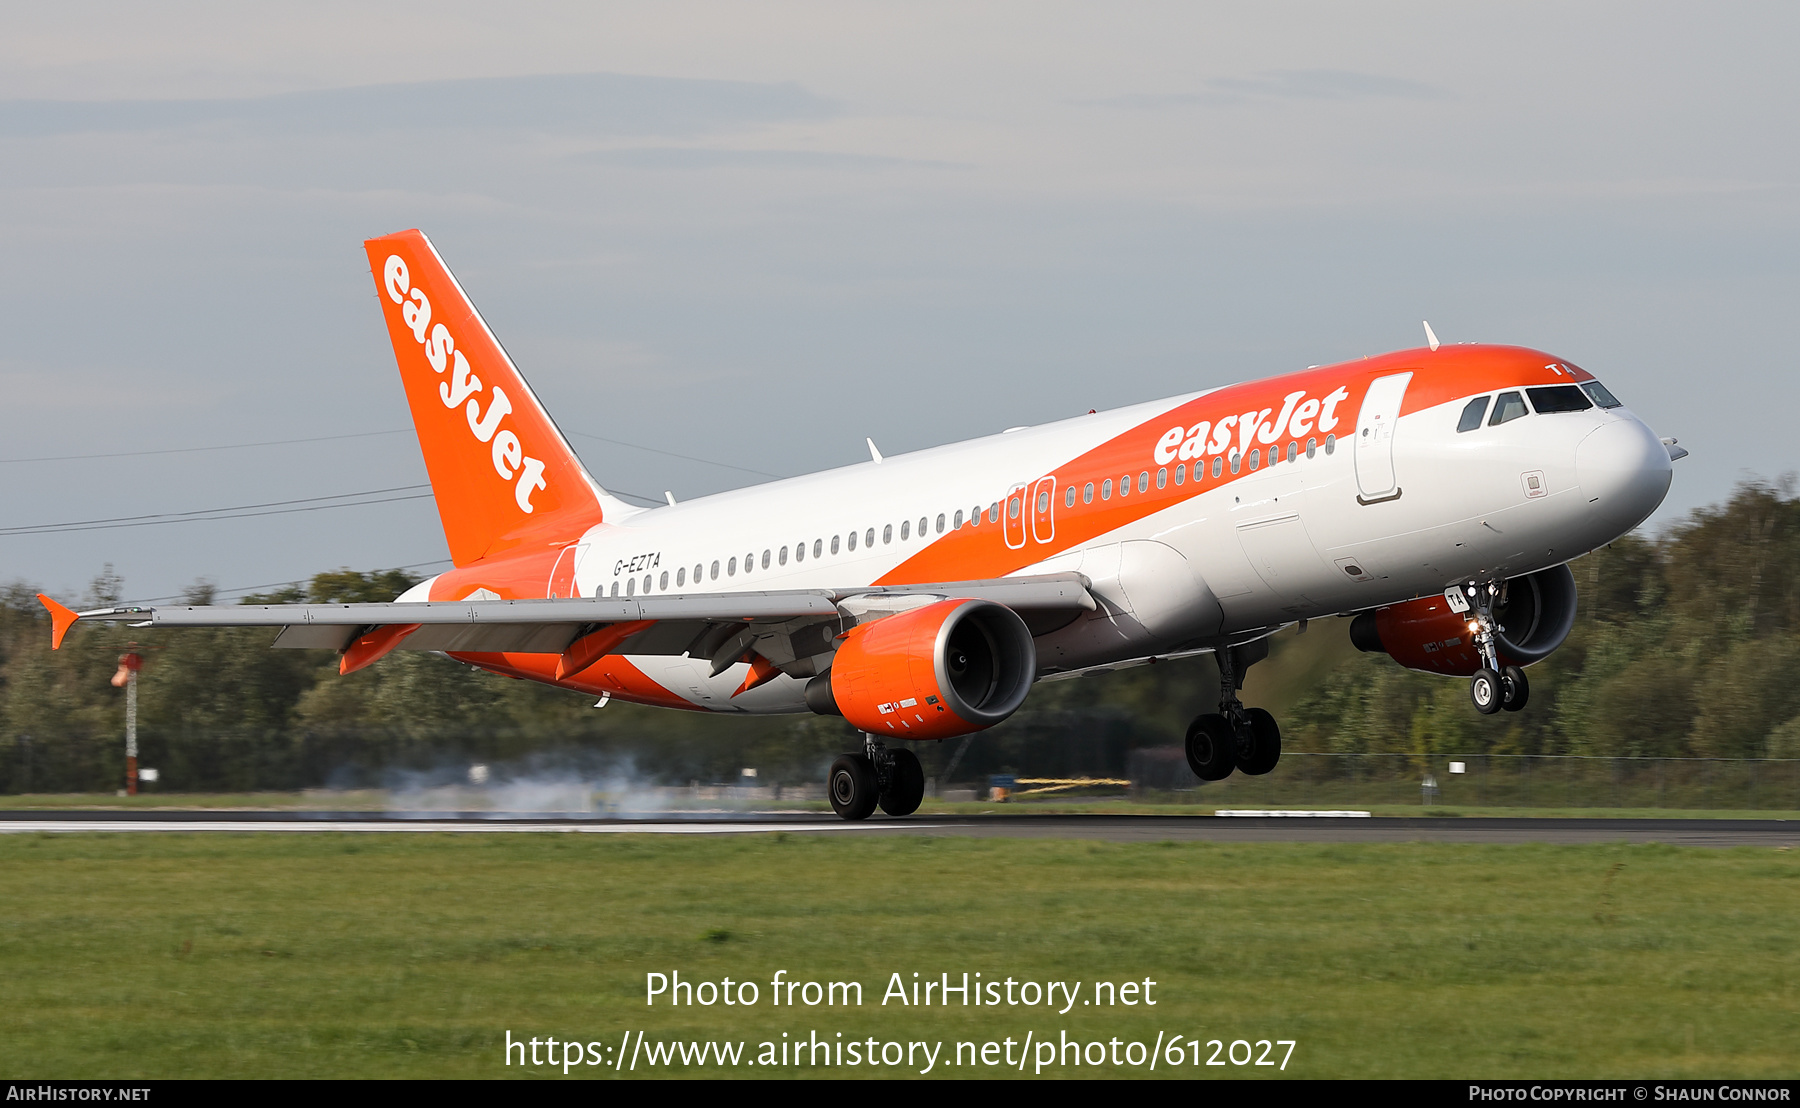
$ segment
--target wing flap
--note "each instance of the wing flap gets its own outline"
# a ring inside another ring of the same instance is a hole
[[[275,647],[343,650],[373,629],[398,625],[419,625],[396,649],[459,652],[563,653],[574,640],[602,626],[631,622],[650,624],[620,645],[620,653],[682,654],[711,626],[864,618],[943,597],[990,600],[1027,612],[1074,612],[1098,606],[1078,573],[979,581],[859,587],[836,590],[799,590],[634,597],[337,604],[174,606],[126,606],[70,614],[60,631],[77,620],[123,622],[152,627],[280,627]]]

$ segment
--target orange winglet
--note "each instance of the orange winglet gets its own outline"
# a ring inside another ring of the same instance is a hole
[[[781,671],[772,663],[760,655],[753,654],[750,670],[740,687],[732,694],[733,698],[767,683],[780,675]]]
[[[379,627],[359,637],[343,650],[340,665],[340,675],[345,675],[365,667],[380,659],[399,646],[402,640],[420,628],[423,624],[413,623]]]
[[[581,637],[567,647],[559,658],[555,672],[555,680],[562,681],[585,670],[633,635],[651,626],[654,621],[628,621],[610,626]]]
[[[36,596],[46,608],[51,616],[53,626],[52,645],[53,650],[59,649],[68,631],[79,617],[75,612],[58,603],[46,595],[39,592]]]

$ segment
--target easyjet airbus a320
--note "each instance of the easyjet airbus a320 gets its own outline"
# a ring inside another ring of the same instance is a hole
[[[438,651],[476,667],[604,697],[692,711],[839,714],[865,734],[863,749],[837,758],[827,778],[831,805],[846,819],[913,813],[925,789],[918,757],[898,741],[937,741],[995,726],[1019,708],[1035,681],[1210,651],[1220,663],[1219,711],[1195,718],[1185,736],[1188,762],[1202,780],[1273,771],[1282,746],[1271,714],[1239,702],[1243,677],[1278,628],[1325,615],[1354,613],[1352,640],[1411,668],[1469,679],[1473,706],[1484,714],[1526,705],[1525,668],[1563,643],[1577,604],[1569,561],[1630,531],[1662,503],[1680,447],[1661,439],[1586,371],[1543,351],[1492,345],[1432,346],[1192,393],[903,455],[857,465],[649,510],[620,502],[590,477],[423,233],[412,229],[365,244],[455,567],[386,604],[120,607],[76,614],[47,598],[57,645],[78,618],[155,626],[279,626],[274,646],[339,650],[345,674],[399,649]]]

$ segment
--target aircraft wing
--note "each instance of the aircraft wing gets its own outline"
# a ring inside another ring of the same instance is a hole
[[[826,589],[558,599],[486,600],[336,604],[120,606],[76,613],[40,594],[53,619],[53,646],[59,646],[69,627],[79,620],[121,622],[143,627],[279,627],[274,647],[343,649],[378,629],[412,627],[391,648],[463,652],[566,653],[576,641],[609,629],[622,633],[609,642],[609,652],[680,655],[720,640],[709,656],[751,625],[767,632],[786,624],[791,630],[837,620],[847,626],[942,598],[989,600],[1017,610],[1030,623],[1062,624],[1097,605],[1082,574],[1066,573],[974,581]]]

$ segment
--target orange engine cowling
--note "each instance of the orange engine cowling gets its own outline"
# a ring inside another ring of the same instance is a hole
[[[1006,720],[1023,702],[1035,677],[1035,645],[1022,619],[1009,608],[985,600],[944,600],[853,628],[838,649],[830,670],[809,682],[806,701],[815,712],[841,715],[864,732],[913,739],[945,739],[981,730]]]
[[[1443,595],[1433,595],[1359,614],[1351,623],[1351,642],[1365,652],[1386,653],[1406,668],[1454,676],[1472,676],[1482,663],[1470,629],[1471,614],[1453,612]],[[1493,612],[1498,626],[1496,649],[1501,665],[1527,666],[1546,657],[1563,643],[1572,628],[1576,612],[1576,588],[1571,570],[1565,565],[1507,581],[1503,600]]]

